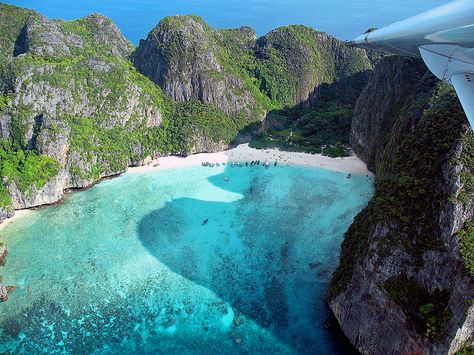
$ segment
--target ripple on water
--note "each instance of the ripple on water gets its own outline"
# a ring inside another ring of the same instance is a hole
[[[362,175],[346,179],[345,174],[324,170],[282,166],[265,169],[260,167],[232,168],[207,168],[197,167],[146,174],[125,175],[117,179],[105,181],[89,190],[68,196],[63,204],[42,209],[12,223],[2,231],[10,250],[8,261],[3,271],[5,283],[19,286],[7,302],[0,306],[0,351],[97,353],[138,352],[207,353],[211,352],[310,353],[337,353],[349,351],[339,336],[321,325],[330,316],[325,303],[325,292],[332,272],[337,265],[342,236],[356,214],[367,202],[372,192],[372,181]]]

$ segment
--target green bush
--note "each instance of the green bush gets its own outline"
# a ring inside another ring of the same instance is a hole
[[[422,80],[420,87],[415,90],[405,104],[394,108],[396,113],[394,129],[386,131],[386,137],[380,137],[383,143],[377,168],[376,193],[365,209],[357,216],[345,235],[341,250],[340,263],[334,274],[329,286],[328,298],[332,299],[345,290],[352,278],[355,266],[370,253],[369,248],[371,242],[377,242],[378,247],[374,255],[381,261],[401,246],[412,258],[412,265],[415,269],[423,267],[423,254],[430,250],[441,250],[445,247],[440,238],[439,216],[442,207],[450,200],[450,194],[442,189],[446,185],[444,173],[446,165],[455,154],[466,128],[467,120],[451,88],[447,87],[443,83],[436,84],[431,81],[426,83]],[[374,230],[381,227],[388,228],[390,232],[385,236],[375,240]],[[423,94],[420,98],[417,90]],[[424,106],[430,107],[423,111]],[[432,87],[425,88],[425,84]]]
[[[320,153],[332,157],[344,157],[349,155],[349,149],[348,149],[352,109],[350,105],[341,103],[334,101],[319,104],[318,108],[306,109],[297,108],[272,111],[269,120],[276,123],[277,128],[271,129],[269,131],[255,135],[251,139],[250,146],[258,149],[273,148],[279,148],[283,150],[304,152],[311,153]],[[328,146],[323,151],[322,147],[323,145]]]
[[[459,350],[454,354],[456,355],[472,355],[474,352],[474,345],[465,345]]]
[[[449,321],[451,314],[448,309],[449,297],[448,293],[444,291],[437,291],[432,294],[426,291],[422,284],[403,275],[390,278],[384,283],[383,287],[389,295],[400,307],[410,323],[417,332],[431,339],[435,340],[439,339]]]
[[[349,156],[349,149],[343,145],[339,142],[338,142],[333,146],[328,146],[323,150],[322,154],[333,158],[338,157],[345,157]]]
[[[472,277],[474,277],[474,223],[467,222],[462,230],[458,233],[460,240],[460,251],[465,265]]]
[[[34,150],[14,150],[12,146],[11,142],[3,140],[0,146],[0,168],[3,181],[0,187],[0,207],[7,207],[11,201],[6,186],[14,182],[19,190],[28,194],[33,186],[40,190],[50,179],[56,176],[59,170],[60,166],[58,162],[51,158],[43,155],[38,155]]]

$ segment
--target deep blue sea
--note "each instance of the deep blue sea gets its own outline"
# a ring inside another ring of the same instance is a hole
[[[93,12],[98,12],[112,18],[129,40],[136,44],[165,16],[181,14],[194,14],[202,16],[209,24],[218,28],[230,28],[248,25],[256,29],[258,35],[262,35],[279,26],[291,24],[301,24],[308,25],[344,40],[352,39],[371,27],[381,27],[447,2],[447,0],[290,0],[98,0],[65,1],[61,0],[8,0],[3,2],[33,9],[38,11],[51,18],[73,19],[85,16]]]
[[[37,210],[12,222],[1,231],[2,239],[8,244],[9,252],[6,266],[1,269],[4,284],[18,286],[7,302],[0,304],[0,353],[16,353],[130,354],[134,353],[163,354],[351,354],[336,326],[324,326],[330,316],[325,299],[328,282],[338,262],[340,246],[344,234],[354,217],[366,204],[373,192],[373,179],[360,175],[347,179],[344,173],[292,166],[221,168],[194,167],[137,174],[128,173],[118,178],[104,181],[89,190],[68,195],[63,203]]]

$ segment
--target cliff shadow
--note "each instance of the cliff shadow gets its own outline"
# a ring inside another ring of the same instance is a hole
[[[313,196],[304,193],[304,180],[288,188],[292,198],[275,205],[278,200],[271,197],[268,177],[263,173],[243,174],[243,169],[258,169],[265,171],[262,166],[237,168],[227,167],[223,173],[209,177],[208,181],[216,187],[240,195],[241,199],[231,202],[212,201],[214,196],[209,196],[210,201],[187,198],[177,199],[167,202],[163,208],[154,211],[143,218],[138,227],[139,239],[148,252],[175,273],[209,290],[234,308],[233,327],[239,327],[240,323],[250,320],[269,331],[298,352],[316,353],[328,345],[342,353],[349,353],[352,349],[345,344],[336,325],[326,329],[331,316],[325,301],[326,288],[333,269],[324,258],[318,259],[318,252],[312,252],[305,243],[309,229],[313,228],[315,233],[320,232],[304,221],[306,216],[312,212]],[[322,205],[330,205],[330,201],[320,201]],[[250,178],[250,183],[244,183],[241,179]],[[339,244],[334,247],[339,251]]]
[[[324,83],[314,88],[305,101],[282,109],[271,110],[261,122],[251,124],[241,130],[233,142],[232,147],[242,143],[250,142],[251,146],[262,148],[271,147],[277,147],[287,150],[296,150],[317,153],[321,153],[321,146],[341,144],[349,145],[349,140],[353,113],[359,96],[368,83],[369,71],[363,71],[348,76],[331,83]],[[271,133],[271,140],[261,138],[267,133]],[[288,134],[289,130],[293,131],[290,141]]]

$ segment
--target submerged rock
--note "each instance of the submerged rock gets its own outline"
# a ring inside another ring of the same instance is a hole
[[[7,301],[8,299],[8,290],[6,286],[2,285],[0,285],[0,301],[3,302]]]
[[[4,266],[6,262],[6,259],[8,252],[7,248],[5,244],[0,243],[0,266]]]
[[[173,326],[176,322],[174,319],[171,318],[167,320],[163,323],[163,327],[168,328]]]
[[[243,322],[242,318],[239,316],[235,316],[233,320],[233,322],[236,326],[240,326]]]
[[[321,262],[315,261],[317,262],[313,262],[309,264],[309,266],[312,270],[317,268],[321,266],[322,264]]]

